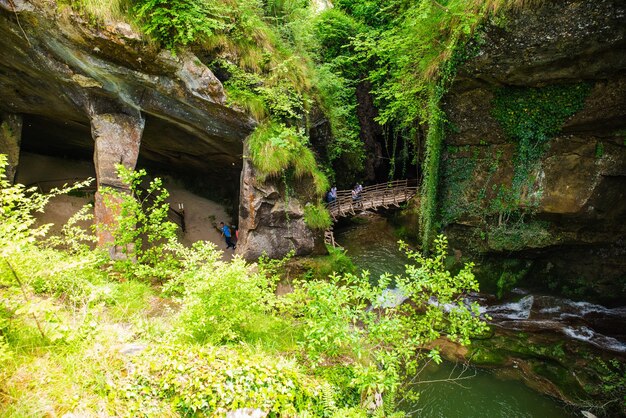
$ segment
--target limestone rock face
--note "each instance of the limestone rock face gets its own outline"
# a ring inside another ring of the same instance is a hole
[[[265,253],[271,258],[282,258],[293,249],[297,255],[306,255],[325,252],[322,232],[315,232],[308,228],[304,221],[304,210],[299,201],[294,197],[286,198],[284,188],[280,186],[278,181],[269,180],[264,183],[259,182],[256,177],[254,168],[248,159],[244,159],[244,166],[241,176],[241,187],[239,221],[239,240],[237,246],[237,253],[241,254],[246,260],[254,260]]]
[[[23,146],[30,150],[87,156],[93,152],[93,143],[89,135],[90,115],[96,113],[111,113],[142,114],[146,123],[141,153],[144,160],[172,168],[222,171],[241,164],[242,142],[254,127],[255,121],[241,111],[225,105],[226,98],[221,83],[199,59],[189,52],[181,52],[176,56],[150,45],[126,23],[104,22],[95,26],[69,9],[43,0],[0,0],[0,111],[24,115],[25,127]]]
[[[460,67],[456,81],[444,99],[444,108],[453,129],[447,136],[443,160],[442,192],[448,224],[446,231],[458,249],[473,248],[484,255],[498,253],[533,261],[528,274],[545,281],[548,276],[582,279],[599,283],[599,276],[620,286],[626,266],[626,52],[626,2],[615,0],[557,0],[543,2],[539,6],[509,13],[500,21],[487,26],[477,54]],[[499,222],[506,226],[508,217],[498,216],[497,196],[500,190],[512,188],[517,142],[507,136],[494,115],[496,92],[503,87],[522,89],[538,88],[551,85],[573,85],[585,82],[591,87],[582,109],[565,121],[559,133],[549,141],[537,164],[531,171],[532,186],[522,191],[516,210],[527,213],[523,219],[508,220],[509,230],[492,233]],[[528,224],[533,224],[537,231],[531,233]]]

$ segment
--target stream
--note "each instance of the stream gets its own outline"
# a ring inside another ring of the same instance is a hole
[[[420,399],[415,405],[402,405],[404,410],[416,417],[565,417],[582,416],[580,409],[568,406],[556,399],[533,390],[523,383],[518,373],[510,367],[484,368],[470,367],[460,373],[460,365],[448,362],[427,368],[419,380],[439,380],[439,382],[420,385]],[[582,344],[589,344],[606,352],[623,355],[626,350],[626,307],[610,308],[581,301],[576,301],[547,295],[533,294],[523,289],[514,289],[506,299],[499,300],[493,295],[479,293],[467,295],[467,302],[475,301],[479,303],[482,315],[489,315],[492,319],[490,323],[504,332],[527,333],[556,341],[572,339]],[[385,272],[396,274],[403,273],[407,259],[399,250],[393,229],[384,218],[373,216],[368,220],[335,229],[335,237],[359,269],[369,270],[373,280]],[[470,377],[454,382],[440,381],[459,374]]]

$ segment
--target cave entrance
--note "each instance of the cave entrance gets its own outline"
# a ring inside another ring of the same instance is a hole
[[[146,169],[149,178],[161,177],[170,195],[169,202],[171,208],[177,211],[184,210],[186,232],[180,234],[182,241],[187,244],[200,240],[209,240],[221,246],[223,242],[215,226],[222,222],[237,226],[238,217],[240,178],[242,166],[243,145],[239,144],[239,151],[216,149],[213,145],[176,125],[147,115],[136,167]],[[37,186],[43,191],[97,175],[94,160],[94,144],[89,120],[79,121],[53,119],[37,115],[23,115],[23,121],[19,164],[17,170],[16,181],[26,185]],[[92,191],[84,193],[80,202],[77,196],[72,196],[70,207],[51,206],[48,216],[54,217],[48,221],[61,225],[85,203],[94,202]],[[67,201],[59,205],[69,205]]]

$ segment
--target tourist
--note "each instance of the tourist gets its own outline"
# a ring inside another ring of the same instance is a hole
[[[359,200],[360,198],[360,194],[357,186],[355,186],[352,190],[351,194],[353,202],[355,202]]]
[[[236,245],[238,241],[238,229],[236,225],[231,225],[231,236],[232,242]]]
[[[226,249],[231,248],[231,246],[234,251],[236,248],[235,244],[232,243],[231,238],[231,232],[228,226],[223,223],[225,222],[220,222],[220,230],[225,239],[225,241],[227,245]]]
[[[336,201],[337,197],[337,189],[335,185],[333,185],[328,194],[328,203],[332,203]]]

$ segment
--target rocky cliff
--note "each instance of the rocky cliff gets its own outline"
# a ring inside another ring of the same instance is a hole
[[[2,94],[0,108],[3,112],[23,115],[27,125],[28,146],[41,151],[59,149],[90,154],[94,148],[89,133],[92,114],[122,113],[146,119],[141,153],[147,160],[181,167],[207,169],[207,160],[223,167],[241,165],[242,139],[254,128],[254,121],[244,113],[225,105],[226,98],[221,83],[201,61],[190,53],[181,53],[176,56],[151,44],[127,24],[116,22],[88,22],[80,15],[53,2],[33,0],[0,0],[0,90]]]
[[[536,281],[566,291],[586,291],[618,298],[624,295],[626,257],[626,3],[616,0],[580,0],[552,1],[546,0],[533,7],[511,12],[487,25],[477,41],[469,46],[473,56],[459,68],[456,80],[443,102],[449,122],[442,169],[441,194],[442,220],[456,247],[489,257],[503,255],[519,261],[497,272],[494,279],[511,286],[518,280]]]
[[[239,242],[237,251],[246,259],[253,260],[264,254],[271,258],[280,258],[292,251],[297,255],[305,255],[326,253],[324,242],[323,231],[316,231],[308,228],[304,220],[304,208],[297,196],[307,196],[307,190],[314,187],[310,182],[304,179],[290,192],[286,188],[285,183],[280,179],[274,179],[270,178],[263,182],[258,181],[255,169],[249,158],[245,158],[241,178],[239,214],[239,225],[240,229]]]
[[[69,156],[84,159],[93,158],[98,186],[125,187],[117,178],[115,165],[121,163],[133,169],[136,164],[155,166],[161,170],[193,178],[212,190],[221,189],[234,196],[238,193],[243,160],[243,141],[256,126],[256,121],[246,113],[228,104],[222,84],[202,60],[189,51],[173,52],[161,49],[127,23],[90,19],[63,4],[46,0],[0,0],[0,151],[9,155],[8,175],[12,178],[19,167],[19,150],[43,154]],[[260,209],[252,224],[242,219],[242,251],[248,259],[264,251],[280,257],[294,247],[300,254],[312,250],[312,235],[303,224],[294,232],[293,227],[299,202],[293,197],[287,211],[278,207],[286,200],[280,196],[268,198],[260,187],[245,189],[245,200],[264,201],[262,207],[272,206],[270,213]],[[112,223],[116,214],[107,209],[97,192],[95,208],[97,222]],[[241,179],[243,185],[255,183],[253,167],[248,167]],[[111,241],[111,235],[100,233],[100,244]],[[59,173],[50,173],[48,180],[59,177]]]

